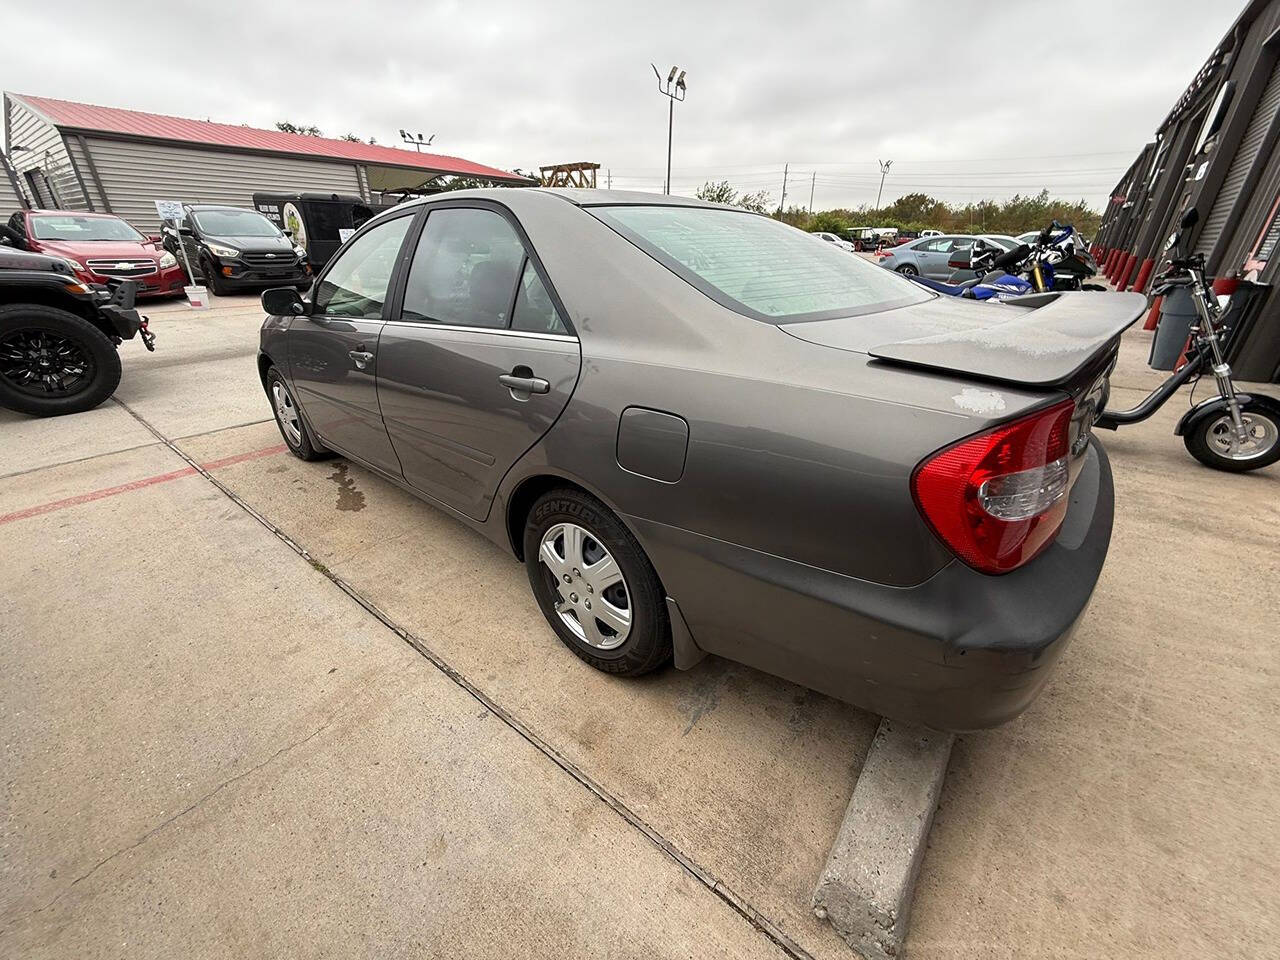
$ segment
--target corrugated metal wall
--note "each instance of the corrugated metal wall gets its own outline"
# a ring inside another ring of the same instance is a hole
[[[1280,61],[1273,65],[1269,80],[1245,131],[1197,240],[1196,251],[1209,256],[1228,225],[1232,211],[1253,168],[1268,131],[1280,108]]]
[[[15,193],[8,172],[3,165],[0,165],[0,219],[7,219],[11,213],[22,207],[22,201]]]
[[[15,98],[6,97],[6,119],[7,143],[10,160],[26,190],[26,172],[34,168],[40,168],[51,185],[53,197],[31,197],[32,203],[47,203],[74,210],[87,210],[88,206],[60,132]],[[44,184],[37,179],[40,190],[44,192]],[[28,149],[18,151],[19,145]]]
[[[109,140],[87,135],[86,140],[114,213],[127,219],[147,233],[159,229],[153,201],[172,200],[252,206],[253,192],[317,192],[360,193],[355,165],[349,163],[197,149],[135,141]]]

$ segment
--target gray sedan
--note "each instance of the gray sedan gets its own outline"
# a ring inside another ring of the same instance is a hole
[[[305,299],[290,288],[264,293],[259,372],[285,442],[304,461],[340,453],[478,530],[521,560],[550,629],[582,660],[608,673],[634,677],[668,663],[685,670],[710,653],[748,664],[882,713],[947,728],[989,727],[1020,713],[1041,689],[1091,595],[1109,545],[1114,493],[1107,458],[1090,433],[1122,330],[1144,310],[1141,295],[1067,294],[1034,309],[943,298],[766,216],[680,198],[593,190],[501,189],[447,193],[385,211],[345,242]],[[412,579],[417,558],[405,556],[402,575]]]
[[[955,282],[975,276],[971,271],[964,271],[962,275],[956,275],[956,268],[949,265],[952,260],[967,260],[969,251],[975,241],[980,238],[1008,250],[1014,249],[1019,243],[1013,238],[1001,235],[945,235],[924,238],[891,248],[881,261],[880,266],[908,276],[918,275],[938,280]]]

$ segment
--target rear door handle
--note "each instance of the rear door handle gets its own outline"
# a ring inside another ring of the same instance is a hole
[[[514,393],[543,394],[549,393],[550,384],[547,380],[535,377],[525,377],[508,374],[498,376],[498,381]]]
[[[357,368],[361,370],[365,369],[367,364],[374,359],[374,354],[371,352],[360,350],[349,351],[348,356],[354,361]]]

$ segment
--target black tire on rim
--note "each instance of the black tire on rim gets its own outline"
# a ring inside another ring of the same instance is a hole
[[[597,499],[574,487],[551,490],[535,502],[526,521],[523,546],[527,571],[536,600],[556,635],[582,660],[601,671],[624,676],[638,676],[660,667],[672,657],[672,640],[664,593],[653,567],[630,531]]]
[[[202,262],[202,270],[209,291],[217,296],[225,296],[228,291],[226,284],[212,260],[205,258]]]
[[[288,384],[275,366],[271,366],[267,372],[266,383],[267,393],[277,425],[290,452],[300,459],[306,461],[315,461],[329,458],[335,455],[316,440],[295,402]]]
[[[1280,405],[1272,405],[1255,399],[1241,405],[1241,414],[1247,436],[1243,443],[1237,438],[1229,411],[1223,410],[1201,417],[1192,424],[1183,437],[1184,443],[1189,453],[1203,464],[1226,472],[1245,472],[1268,466],[1280,460]]]
[[[0,404],[23,413],[39,416],[52,416],[81,412],[97,406],[112,395],[120,382],[121,364],[115,345],[109,337],[83,318],[58,308],[33,304],[0,305]]]
[[[918,270],[913,264],[905,264],[895,269],[898,272],[906,276],[913,276],[918,275]]]

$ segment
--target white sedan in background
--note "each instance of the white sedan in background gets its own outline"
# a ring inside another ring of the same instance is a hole
[[[854,244],[841,238],[834,234],[827,232],[816,232],[811,235],[834,244],[841,249],[851,253],[856,251]]]

